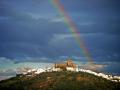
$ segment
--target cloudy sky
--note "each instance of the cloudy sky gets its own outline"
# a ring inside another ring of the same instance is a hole
[[[23,61],[31,60],[34,61],[41,61],[39,60],[45,61],[63,59],[68,57],[72,57],[73,59],[84,60],[86,56],[81,53],[82,51],[74,37],[74,35],[70,32],[69,27],[65,24],[64,19],[64,17],[61,17],[60,13],[55,7],[55,6],[52,2],[52,0],[0,0],[0,57],[12,60]],[[120,11],[119,13],[120,7],[120,1],[118,0],[60,0],[60,3],[64,6],[66,13],[70,16],[72,20],[75,24],[81,37],[89,51],[94,61],[99,61],[97,62],[106,61],[112,61],[119,62],[120,56],[120,47],[119,49],[120,43]]]

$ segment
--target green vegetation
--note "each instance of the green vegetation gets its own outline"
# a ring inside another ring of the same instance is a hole
[[[64,72],[48,72],[42,73],[38,75],[34,76],[19,76],[6,80],[0,82],[0,90],[120,90],[120,83],[114,82],[104,79],[100,77],[95,76],[87,73],[79,72],[68,72],[62,71]]]

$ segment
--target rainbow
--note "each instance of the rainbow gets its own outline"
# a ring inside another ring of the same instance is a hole
[[[60,14],[64,19],[64,23],[68,26],[70,31],[74,36],[74,37],[76,40],[79,46],[82,51],[83,55],[85,55],[85,57],[86,57],[88,62],[92,62],[93,61],[89,52],[87,48],[81,38],[80,33],[79,31],[78,33],[78,29],[75,24],[65,10],[64,6],[58,1],[60,0],[51,0],[52,2],[52,3],[58,11]]]

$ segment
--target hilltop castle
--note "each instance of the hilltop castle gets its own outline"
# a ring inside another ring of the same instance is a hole
[[[53,71],[77,71],[78,69],[76,64],[72,62],[74,61],[70,60],[72,59],[68,59],[65,63],[56,63],[55,62]]]

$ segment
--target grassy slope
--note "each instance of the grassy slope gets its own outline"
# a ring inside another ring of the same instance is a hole
[[[12,78],[8,80],[2,81],[0,83],[0,90],[120,90],[120,83],[117,83],[109,81],[100,77],[95,76],[87,73],[80,72],[76,73],[78,72],[45,72],[47,73],[43,73],[33,77],[27,77],[25,76]]]

